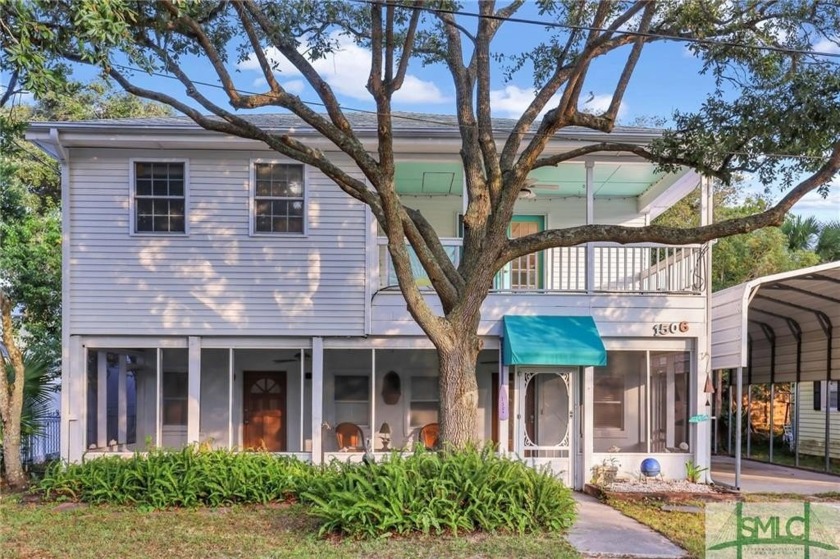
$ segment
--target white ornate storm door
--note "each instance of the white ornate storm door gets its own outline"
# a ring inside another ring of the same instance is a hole
[[[516,377],[516,416],[515,451],[518,456],[530,464],[537,466],[548,465],[554,472],[568,487],[572,487],[574,454],[573,447],[575,423],[573,415],[574,405],[574,379],[578,374],[578,367],[518,367]]]

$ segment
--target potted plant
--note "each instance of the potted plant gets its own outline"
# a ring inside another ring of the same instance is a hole
[[[611,484],[616,480],[620,464],[616,457],[608,457],[603,459],[601,463],[592,467],[592,477],[591,484],[605,486]]]

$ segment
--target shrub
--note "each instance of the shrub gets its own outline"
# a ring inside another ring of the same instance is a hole
[[[160,508],[176,506],[188,507],[200,505],[218,506],[239,503],[262,503],[285,500],[296,495],[309,484],[316,471],[313,466],[290,457],[278,457],[265,452],[236,453],[224,450],[200,451],[192,446],[179,451],[152,450],[146,454],[135,454],[132,458],[106,457],[90,460],[81,464],[55,464],[47,469],[42,480],[35,487],[48,499],[71,499],[96,504],[127,504]]]
[[[413,532],[434,533],[502,530],[520,533],[542,530],[557,531],[569,527],[574,519],[574,502],[568,489],[548,472],[535,470],[518,461],[498,456],[488,447],[481,451],[473,449],[451,453],[431,453],[419,449],[407,457],[393,452],[388,459],[372,465],[334,463],[313,479],[311,486],[300,495],[302,501],[312,503],[312,514],[322,520],[321,533],[334,532],[357,537],[374,537],[389,533],[406,534]]]

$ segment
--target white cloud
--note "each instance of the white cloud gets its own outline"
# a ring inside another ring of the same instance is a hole
[[[494,90],[490,92],[490,99],[491,107],[494,113],[502,117],[517,118],[524,112],[535,97],[533,89],[524,89],[514,85],[509,85],[500,90]],[[542,115],[556,103],[558,99],[554,98],[547,106],[541,114]]]
[[[371,100],[366,85],[370,71],[371,57],[370,51],[358,46],[346,37],[334,35],[339,44],[336,51],[312,62],[313,67],[329,84],[337,94],[361,100]],[[408,103],[441,103],[450,101],[433,82],[423,80],[412,74],[407,74],[403,86],[394,96],[394,101]],[[265,52],[267,59],[272,63],[279,74],[289,77],[302,75],[276,48],[268,47]],[[238,65],[241,70],[260,70],[259,63],[253,54]],[[300,80],[294,80],[287,83],[287,87],[293,83]],[[300,85],[295,87],[302,87],[304,82],[300,81]]]
[[[823,198],[818,192],[812,192],[806,195],[798,202],[793,206],[792,213],[807,216],[813,215],[818,219],[823,221],[834,220],[840,220],[840,181],[835,181],[830,187],[827,197]]]
[[[535,96],[532,88],[524,89],[514,85],[508,85],[504,89],[491,91],[490,100],[494,113],[503,117],[518,118],[533,100]],[[607,110],[612,98],[611,94],[594,95],[580,103],[579,110],[594,114],[599,114]],[[557,105],[560,97],[556,94],[549,102],[540,114],[541,117],[549,110]],[[623,102],[619,105],[618,118],[623,117],[627,111],[627,105]]]
[[[305,88],[305,82],[302,80],[291,80],[282,84],[282,85],[287,92],[294,94],[298,94],[302,93]]]
[[[292,94],[301,94],[305,88],[305,82],[302,80],[293,80],[283,83],[281,80],[282,76],[275,75],[283,88],[288,92]],[[263,77],[259,77],[253,81],[252,86],[256,88],[265,88],[267,85],[267,80]]]
[[[830,54],[840,54],[840,36],[836,37],[830,38],[824,38],[813,45],[812,50],[823,53]]]

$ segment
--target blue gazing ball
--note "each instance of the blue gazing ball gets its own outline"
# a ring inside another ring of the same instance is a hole
[[[661,471],[661,467],[659,463],[656,459],[652,458],[647,458],[642,461],[640,468],[641,473],[647,477],[653,477],[659,475]]]

